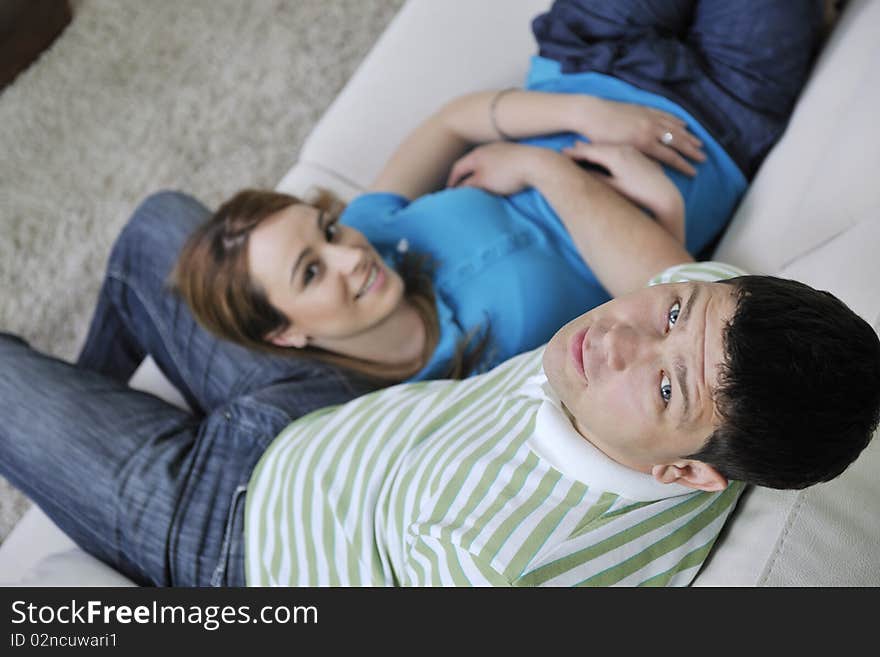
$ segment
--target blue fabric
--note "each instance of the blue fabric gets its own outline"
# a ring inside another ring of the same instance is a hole
[[[545,343],[559,327],[588,308],[609,298],[572,247],[568,238],[521,214],[512,203],[477,189],[455,189],[424,196],[411,203],[401,196],[386,193],[368,194],[355,199],[342,214],[341,222],[362,230],[387,261],[394,263],[398,243],[405,238],[411,251],[430,256],[434,269],[434,284],[441,330],[440,341],[429,363],[413,380],[442,377],[446,372],[458,341],[472,330],[490,330],[491,342],[479,369],[486,370],[512,356]]]
[[[208,219],[211,212],[195,199],[182,193],[168,191],[154,194],[141,203],[117,239],[110,256],[104,281],[86,340],[77,362],[81,368],[104,374],[122,383],[127,382],[145,355],[150,354],[195,412],[208,413],[237,397],[279,382],[289,382],[291,399],[287,409],[294,417],[325,406],[343,402],[376,388],[376,384],[345,370],[310,360],[256,352],[215,337],[199,325],[182,299],[168,288],[168,279],[184,242],[197,226]],[[309,381],[330,381],[333,386],[311,388]]]
[[[458,342],[472,330],[488,330],[492,341],[479,370],[485,371],[515,355],[545,343],[563,324],[611,298],[575,247],[565,226],[541,195],[532,188],[510,197],[500,197],[470,188],[453,188],[424,196],[414,201],[390,193],[371,193],[356,198],[341,215],[341,222],[361,230],[389,264],[395,264],[402,239],[412,252],[428,255],[434,267],[434,282],[441,331],[439,344],[428,364],[412,380],[439,378],[446,373]],[[718,236],[729,220],[746,187],[746,179],[732,159],[696,119],[669,100],[604,75],[592,73],[563,74],[557,62],[535,56],[526,84],[531,89],[553,92],[582,93],[659,108],[681,117],[704,143],[707,160],[696,165],[698,172],[693,179],[667,167],[666,173],[682,193],[686,211],[686,247],[695,256]],[[581,137],[570,133],[523,140],[523,143],[559,150]]]
[[[823,0],[555,0],[549,11],[536,17],[532,24],[540,55],[558,61],[566,73],[590,71],[609,75],[666,97],[685,108],[708,129],[750,179],[782,132],[821,43]]]
[[[598,97],[652,107],[663,110],[686,121],[691,132],[703,141],[703,149],[707,157],[703,163],[694,163],[698,173],[692,178],[664,165],[665,172],[682,194],[685,204],[686,249],[695,256],[714,239],[726,226],[747,186],[747,180],[731,157],[706,129],[693,116],[673,102],[659,95],[641,90],[626,82],[599,73],[563,73],[559,63],[542,57],[534,57],[527,80],[527,88],[540,91],[563,93],[586,93]],[[578,136],[570,134],[522,140],[523,142],[558,150],[571,144]],[[544,216],[553,215],[553,211],[538,194],[531,192],[522,195],[521,202],[534,213]]]

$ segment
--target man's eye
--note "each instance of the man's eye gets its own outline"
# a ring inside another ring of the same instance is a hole
[[[680,311],[680,302],[676,301],[671,307],[668,311],[667,316],[667,331],[673,327],[677,321]]]
[[[672,394],[672,390],[671,383],[668,377],[664,372],[661,377],[660,390],[661,397],[664,403],[664,406],[668,406]]]
[[[332,242],[339,233],[340,229],[336,222],[332,222],[325,227],[325,237],[328,242]]]
[[[313,278],[318,275],[319,269],[318,263],[312,263],[305,268],[303,277],[304,285],[308,285]]]

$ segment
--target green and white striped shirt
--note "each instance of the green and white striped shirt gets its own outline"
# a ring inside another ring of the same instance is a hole
[[[252,474],[246,500],[246,574],[249,585],[342,586],[451,585],[685,585],[695,576],[743,488],[737,481],[715,494],[659,484],[646,475],[621,467],[593,448],[594,454],[584,453],[588,472],[596,472],[599,484],[555,467],[545,448],[554,440],[553,398],[542,383],[542,347],[509,360],[488,373],[462,381],[437,381],[402,384],[355,399],[345,405],[319,410],[289,425],[268,448]],[[742,273],[726,266],[702,263],[668,269],[651,283],[717,279]],[[620,477],[606,476],[620,467]]]

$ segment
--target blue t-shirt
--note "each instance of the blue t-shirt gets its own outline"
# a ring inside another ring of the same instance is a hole
[[[406,244],[409,251],[430,257],[440,326],[440,339],[431,360],[412,380],[434,379],[446,375],[458,342],[472,331],[489,331],[490,341],[478,370],[484,371],[515,355],[546,343],[566,322],[611,298],[581,257],[559,217],[537,191],[531,188],[510,197],[496,196],[475,188],[454,188],[427,195],[413,201],[391,193],[368,193],[353,200],[340,217],[342,223],[360,229],[389,264],[395,264],[400,244]],[[706,161],[695,165],[699,174],[692,179],[666,167],[667,174],[680,190],[685,202],[686,247],[694,255],[710,242],[726,224],[746,187],[746,178],[723,149],[696,120],[676,104],[611,77],[593,73],[562,74],[558,62],[534,56],[527,84],[528,89],[552,92],[582,93],[659,108],[686,120],[690,131],[703,141]],[[522,140],[523,142],[559,150],[580,137],[570,133]]]

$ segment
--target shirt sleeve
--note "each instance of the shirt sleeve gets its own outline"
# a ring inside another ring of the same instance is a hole
[[[573,586],[582,587],[633,586],[684,586],[690,584],[709,554],[728,517],[735,507],[744,487],[742,482],[733,481],[721,492],[694,491],[688,494],[647,502],[635,502],[607,494],[606,505],[591,513],[571,531],[567,538],[536,554],[526,570],[512,582],[515,587],[543,587]]]
[[[348,204],[340,217],[340,222],[345,225],[353,227],[365,233],[372,227],[390,219],[393,214],[409,205],[410,200],[400,195],[386,192],[367,193],[357,197]]]
[[[671,283],[676,283],[696,281],[711,282],[747,275],[745,271],[737,267],[724,263],[712,261],[704,262],[691,262],[678,265],[669,268],[655,276],[648,282],[648,286]]]

